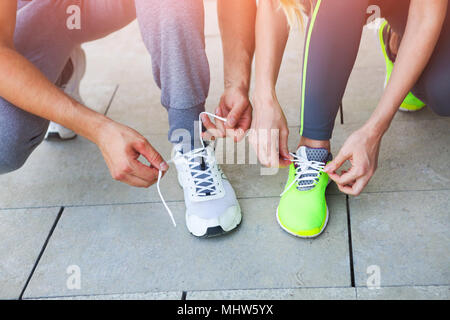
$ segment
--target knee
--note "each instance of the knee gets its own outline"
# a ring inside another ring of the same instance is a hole
[[[2,138],[0,142],[0,174],[10,173],[19,169],[23,167],[32,152],[38,144],[36,139],[32,139],[36,141],[31,142],[20,138],[20,136],[9,135],[1,135],[1,132],[0,135]]]
[[[450,97],[450,89],[443,90],[443,88],[435,87],[433,88],[429,88],[428,93],[427,105],[438,115],[448,117],[450,116],[450,103],[449,105]]]
[[[3,174],[10,173],[19,169],[24,165],[29,155],[30,154],[24,154],[15,150],[13,146],[12,146],[6,150],[0,147],[0,175]]]

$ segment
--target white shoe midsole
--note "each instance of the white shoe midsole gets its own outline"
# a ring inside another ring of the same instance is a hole
[[[198,236],[202,236],[206,235],[208,228],[211,228],[220,226],[225,232],[229,232],[238,226],[242,220],[242,216],[241,211],[239,206],[235,206],[228,208],[226,212],[217,218],[209,219],[203,219],[197,216],[192,214],[188,215],[186,211],[186,224],[188,229],[193,235]]]

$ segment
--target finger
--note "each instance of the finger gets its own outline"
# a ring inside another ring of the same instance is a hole
[[[215,120],[217,129],[221,132],[221,137],[225,137],[226,135],[226,129],[224,124],[222,120],[217,119]],[[221,108],[217,108],[216,111],[216,115],[220,117],[223,117],[223,113]]]
[[[241,129],[243,128],[239,128],[235,130],[235,138],[234,136],[235,142],[239,142],[243,139],[245,138],[245,130]]]
[[[211,129],[209,129],[206,131],[202,133],[202,135],[203,139],[210,140],[215,140],[215,138],[219,138],[224,137],[222,133],[219,129],[215,128]]]
[[[138,160],[134,160],[131,164],[132,170],[131,175],[153,184],[157,180],[159,171],[156,169],[148,166],[142,163]],[[165,171],[162,172],[165,173]]]
[[[288,143],[289,130],[285,129],[280,131],[280,142],[279,140],[280,148],[280,153],[279,151],[280,157],[280,165],[284,167],[290,165],[292,158],[292,157],[289,152]]]
[[[227,117],[227,126],[231,128],[233,128],[237,125],[243,114],[249,106],[250,105],[246,102],[247,103],[243,103],[235,105],[231,110]]]
[[[344,164],[344,162],[350,158],[352,156],[350,155],[344,154],[341,149],[341,151],[338,154],[335,159],[334,159],[329,163],[325,166],[324,171],[330,174],[331,173],[333,173]]]
[[[356,196],[358,196],[362,191],[365,187],[370,179],[367,178],[367,177],[363,177],[359,179],[352,185],[338,185],[339,190],[349,195]]]
[[[272,137],[271,138],[269,141],[269,145],[270,155],[269,154],[270,160],[270,167],[273,168],[278,168],[280,164],[279,163],[280,156],[279,149],[279,137],[274,137],[278,139],[275,140],[274,141]]]
[[[265,137],[262,133],[263,132],[257,132],[256,134],[255,132],[256,138],[256,146],[257,150],[258,158],[261,164],[266,167],[270,166],[270,159],[268,155],[269,146],[269,142],[266,135]]]
[[[364,175],[364,171],[363,173],[358,167],[352,167],[352,168],[341,175],[333,174],[329,177],[331,178],[338,184],[343,185],[347,185],[351,183],[359,178]]]
[[[151,186],[154,182],[153,183],[148,181],[146,181],[140,178],[130,174],[123,176],[123,179],[119,180],[120,181],[134,187],[145,188],[147,188]]]
[[[150,144],[146,139],[145,141],[136,143],[134,147],[135,147],[136,151],[138,152],[148,160],[151,165],[159,170],[163,171],[167,171],[169,168],[168,164],[164,161],[162,157]]]
[[[244,113],[241,117],[236,127],[235,128],[237,132],[238,130],[244,132],[244,134],[248,131],[251,126],[252,122],[252,110],[250,106]]]
[[[201,119],[202,119],[202,123],[207,130],[212,130],[217,129],[216,125],[212,122],[208,115],[204,114],[202,114]]]

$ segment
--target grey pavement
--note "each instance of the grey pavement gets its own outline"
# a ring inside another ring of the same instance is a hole
[[[80,137],[68,142],[43,142],[21,170],[0,177],[0,299],[282,299],[450,299],[450,243],[449,239],[450,173],[450,119],[440,118],[427,109],[411,114],[398,113],[381,147],[378,171],[362,194],[356,198],[341,194],[333,183],[326,193],[331,218],[328,227],[319,238],[312,240],[294,238],[280,229],[275,220],[275,210],[288,173],[285,168],[273,175],[261,175],[261,166],[250,161],[253,156],[246,141],[237,146],[245,153],[236,155],[238,162],[224,164],[223,169],[233,184],[243,210],[243,224],[228,236],[204,240],[197,239],[189,234],[184,224],[184,203],[173,167],[163,179],[161,187],[178,223],[177,229],[172,226],[154,186],[146,190],[133,188],[112,180],[101,155],[95,145]],[[168,159],[172,148],[167,141],[167,114],[160,104],[159,91],[152,80],[150,60],[135,23],[104,39],[83,45],[88,57],[88,69],[81,86],[81,95],[88,106],[140,131]],[[365,28],[360,50],[343,102],[344,124],[338,115],[331,148],[335,155],[350,133],[360,127],[372,112],[383,90],[384,64],[374,30]],[[277,90],[290,127],[289,146],[293,151],[298,142],[301,57],[304,36],[298,31],[291,32]],[[223,90],[223,62],[214,1],[206,0],[206,48],[210,60],[212,83],[206,109],[213,111]],[[219,141],[217,154],[220,159],[227,149],[227,141]]]

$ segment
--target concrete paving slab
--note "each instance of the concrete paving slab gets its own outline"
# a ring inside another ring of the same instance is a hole
[[[26,299],[27,300],[181,300],[182,296],[182,292],[150,292],[146,293],[138,293],[122,294],[100,295],[93,295],[71,296],[66,296],[50,298],[46,298]]]
[[[377,276],[382,287],[387,286],[450,285],[450,260],[448,254],[450,249],[449,222],[449,206],[450,190],[441,191],[395,192],[364,194],[355,198],[350,198],[350,209],[356,286],[366,286],[367,279],[375,280]],[[379,266],[368,269],[371,266]]]
[[[360,300],[450,300],[450,286],[403,286],[401,287],[383,287],[379,289],[373,289],[358,287],[356,288],[357,294],[357,298]]]
[[[49,233],[59,211],[59,208],[47,208],[45,209],[11,210],[0,210],[0,299],[18,299],[23,289]]]
[[[276,289],[254,290],[239,290],[217,291],[199,291],[187,292],[186,300],[191,300],[352,300],[356,299],[356,288],[296,288],[294,289]]]
[[[66,208],[30,283],[25,294],[27,298],[60,296],[169,291],[312,287],[350,286],[345,196],[330,196],[329,203],[331,215],[328,227],[318,239],[306,240],[293,237],[282,230],[275,221],[275,211],[279,198],[247,199],[240,201],[243,213],[243,221],[239,229],[227,236],[209,239],[198,239],[189,234],[184,223],[184,203],[169,203],[178,224],[175,230],[161,204],[152,204]],[[74,264],[80,268],[80,290],[69,290],[65,284],[69,276],[65,271]]]

